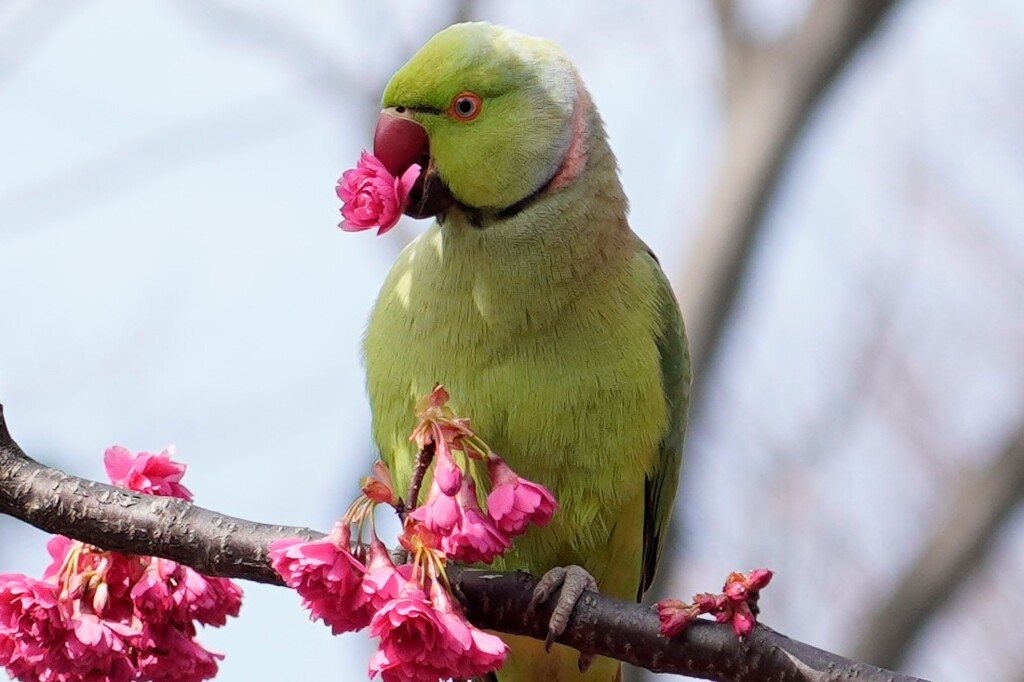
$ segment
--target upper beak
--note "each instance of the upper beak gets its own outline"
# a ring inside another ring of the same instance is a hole
[[[374,154],[394,177],[400,176],[414,164],[420,164],[422,171],[410,193],[410,203],[404,212],[414,218],[430,217],[444,212],[454,204],[455,200],[434,167],[430,156],[429,139],[425,128],[411,117],[407,111],[400,112],[395,108],[388,108],[381,111],[374,134]]]
[[[424,161],[429,159],[429,140],[425,129],[417,122],[403,113],[397,113],[393,107],[382,111],[375,128],[373,147],[374,155],[381,161],[391,174],[397,177],[402,175],[413,163],[420,163],[426,168]]]

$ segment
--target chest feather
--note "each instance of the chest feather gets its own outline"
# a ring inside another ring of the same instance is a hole
[[[413,403],[440,382],[449,390],[455,411],[470,417],[477,433],[524,475],[551,488],[561,504],[550,535],[524,539],[527,546],[539,543],[551,554],[559,552],[555,536],[571,528],[576,548],[606,540],[617,509],[642,495],[644,475],[652,467],[667,421],[656,343],[654,285],[649,265],[639,253],[608,261],[585,277],[571,263],[544,263],[542,254],[519,254],[535,263],[486,263],[501,258],[471,244],[445,250],[439,231],[428,231],[403,252],[384,285],[365,336],[365,357],[375,436],[383,458],[391,465],[401,491],[407,483],[414,453],[407,437],[414,425]]]

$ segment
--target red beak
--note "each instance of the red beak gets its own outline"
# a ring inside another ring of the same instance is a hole
[[[404,213],[415,218],[423,218],[437,215],[449,209],[456,201],[431,163],[428,135],[422,125],[413,120],[385,110],[379,116],[374,135],[374,154],[393,176],[400,176],[414,164],[420,164],[422,171],[410,193],[410,203]]]
[[[425,159],[429,159],[429,143],[426,131],[420,124],[410,119],[398,116],[385,111],[379,117],[374,134],[373,153],[395,177],[400,176],[414,163],[420,163],[426,169]]]

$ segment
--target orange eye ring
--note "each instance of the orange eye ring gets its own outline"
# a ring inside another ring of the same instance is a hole
[[[476,94],[469,91],[463,91],[454,97],[448,108],[448,114],[454,118],[461,121],[470,121],[476,118],[480,113],[482,106],[482,99]]]

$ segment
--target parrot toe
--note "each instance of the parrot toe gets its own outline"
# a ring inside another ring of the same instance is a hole
[[[576,604],[585,591],[598,591],[597,583],[594,577],[582,567],[575,565],[564,567],[557,567],[548,571],[541,577],[534,590],[529,607],[530,613],[540,604],[546,601],[558,590],[559,594],[548,625],[548,631],[545,641],[545,647],[549,650],[555,639],[565,631],[570,617]],[[585,671],[590,664],[593,655],[581,654],[579,665],[581,671]]]

